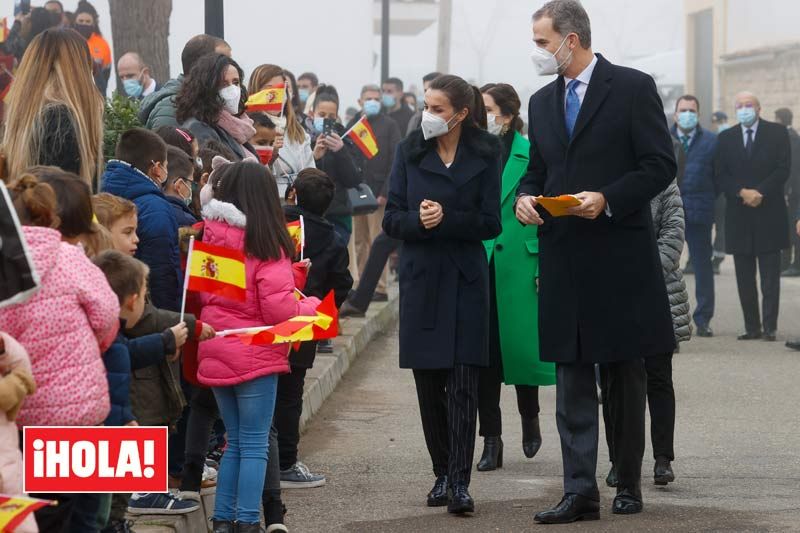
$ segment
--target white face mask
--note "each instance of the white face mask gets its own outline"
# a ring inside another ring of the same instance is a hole
[[[219,96],[224,100],[224,109],[234,115],[238,114],[241,100],[241,87],[237,85],[230,85],[219,90]]]
[[[504,125],[497,122],[497,115],[493,114],[487,114],[487,131],[491,134],[499,136],[502,132]]]
[[[449,124],[455,116],[455,114],[450,120],[446,121],[442,118],[427,111],[423,111],[421,122],[421,127],[425,140],[439,137],[448,133],[450,129]]]
[[[531,58],[539,75],[545,75],[562,74],[568,65],[572,57],[572,50],[565,60],[560,63],[558,61],[557,56],[567,39],[568,36],[564,38],[554,54],[539,46],[535,46],[531,54]]]

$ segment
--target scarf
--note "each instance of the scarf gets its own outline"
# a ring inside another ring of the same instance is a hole
[[[239,144],[243,145],[249,141],[256,133],[253,120],[245,114],[240,117],[236,117],[226,110],[223,109],[221,112],[217,121],[217,125],[222,128],[236,140]]]

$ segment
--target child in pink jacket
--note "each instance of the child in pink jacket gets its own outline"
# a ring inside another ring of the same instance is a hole
[[[31,175],[24,175],[10,186],[10,191],[35,268],[40,278],[41,287],[27,302],[0,309],[0,329],[17,339],[26,349],[30,357],[33,374],[37,384],[37,392],[27,399],[17,418],[18,425],[61,425],[76,426],[101,424],[109,412],[109,396],[105,370],[101,356],[114,340],[119,326],[119,305],[102,272],[90,262],[81,248],[62,241],[60,232],[50,228],[57,226],[55,194],[49,185],[41,183]]]
[[[31,372],[30,362],[24,348],[15,340],[7,334],[0,332],[0,379],[0,493],[16,496],[22,494],[22,457],[19,446],[19,431],[14,421],[25,397],[34,393],[36,388]],[[38,531],[33,515],[30,515],[14,530],[19,533],[34,533]]]
[[[246,302],[241,302],[214,295],[203,294],[202,319],[217,330],[274,325],[298,315],[313,315],[320,302],[315,297],[298,301],[294,295],[295,286],[290,259],[294,246],[287,232],[274,180],[267,168],[255,162],[239,162],[215,170],[214,197],[203,208],[204,227],[203,242],[245,252]],[[289,345],[258,346],[245,344],[235,336],[208,340],[199,347],[198,381],[212,388],[227,431],[227,446],[218,476],[213,529],[224,530],[235,522],[240,532],[259,532],[259,507],[267,464],[267,443],[274,407],[278,374],[289,372]]]

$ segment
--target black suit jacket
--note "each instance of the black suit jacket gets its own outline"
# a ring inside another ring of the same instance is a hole
[[[531,97],[529,106],[531,151],[529,169],[518,190],[519,194],[554,196],[592,190],[604,193],[613,216],[602,214],[594,221],[575,217],[552,218],[541,210],[546,222],[539,228],[540,248],[540,346],[542,360],[560,362],[613,362],[673,352],[675,346],[670,311],[650,214],[650,201],[676,177],[677,169],[663,107],[653,79],[642,72],[614,65],[599,56],[576,122],[572,139],[568,139],[564,114],[564,80],[561,76]]]
[[[726,252],[730,254],[751,254],[755,255],[776,252],[789,247],[787,208],[783,189],[790,173],[791,159],[789,136],[786,127],[760,118],[754,141],[752,157],[748,157],[744,145],[744,138],[739,124],[719,134],[715,163],[717,186],[727,197],[726,218]],[[756,208],[746,206],[738,195],[742,188],[757,189],[764,197],[760,206]]]

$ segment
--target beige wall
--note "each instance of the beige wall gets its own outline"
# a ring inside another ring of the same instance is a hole
[[[794,0],[727,0],[728,7],[725,25],[727,29],[726,48],[725,53],[729,54],[800,41],[800,1]]]
[[[694,60],[695,55],[694,28],[692,14],[712,8],[713,16],[714,36],[713,40],[714,44],[713,56],[715,60],[714,68],[713,95],[715,109],[721,105],[721,97],[719,87],[719,76],[718,65],[719,57],[727,53],[726,48],[727,35],[726,24],[729,0],[684,0],[684,8],[686,19],[686,90],[689,94],[696,92],[694,76],[695,65]]]

